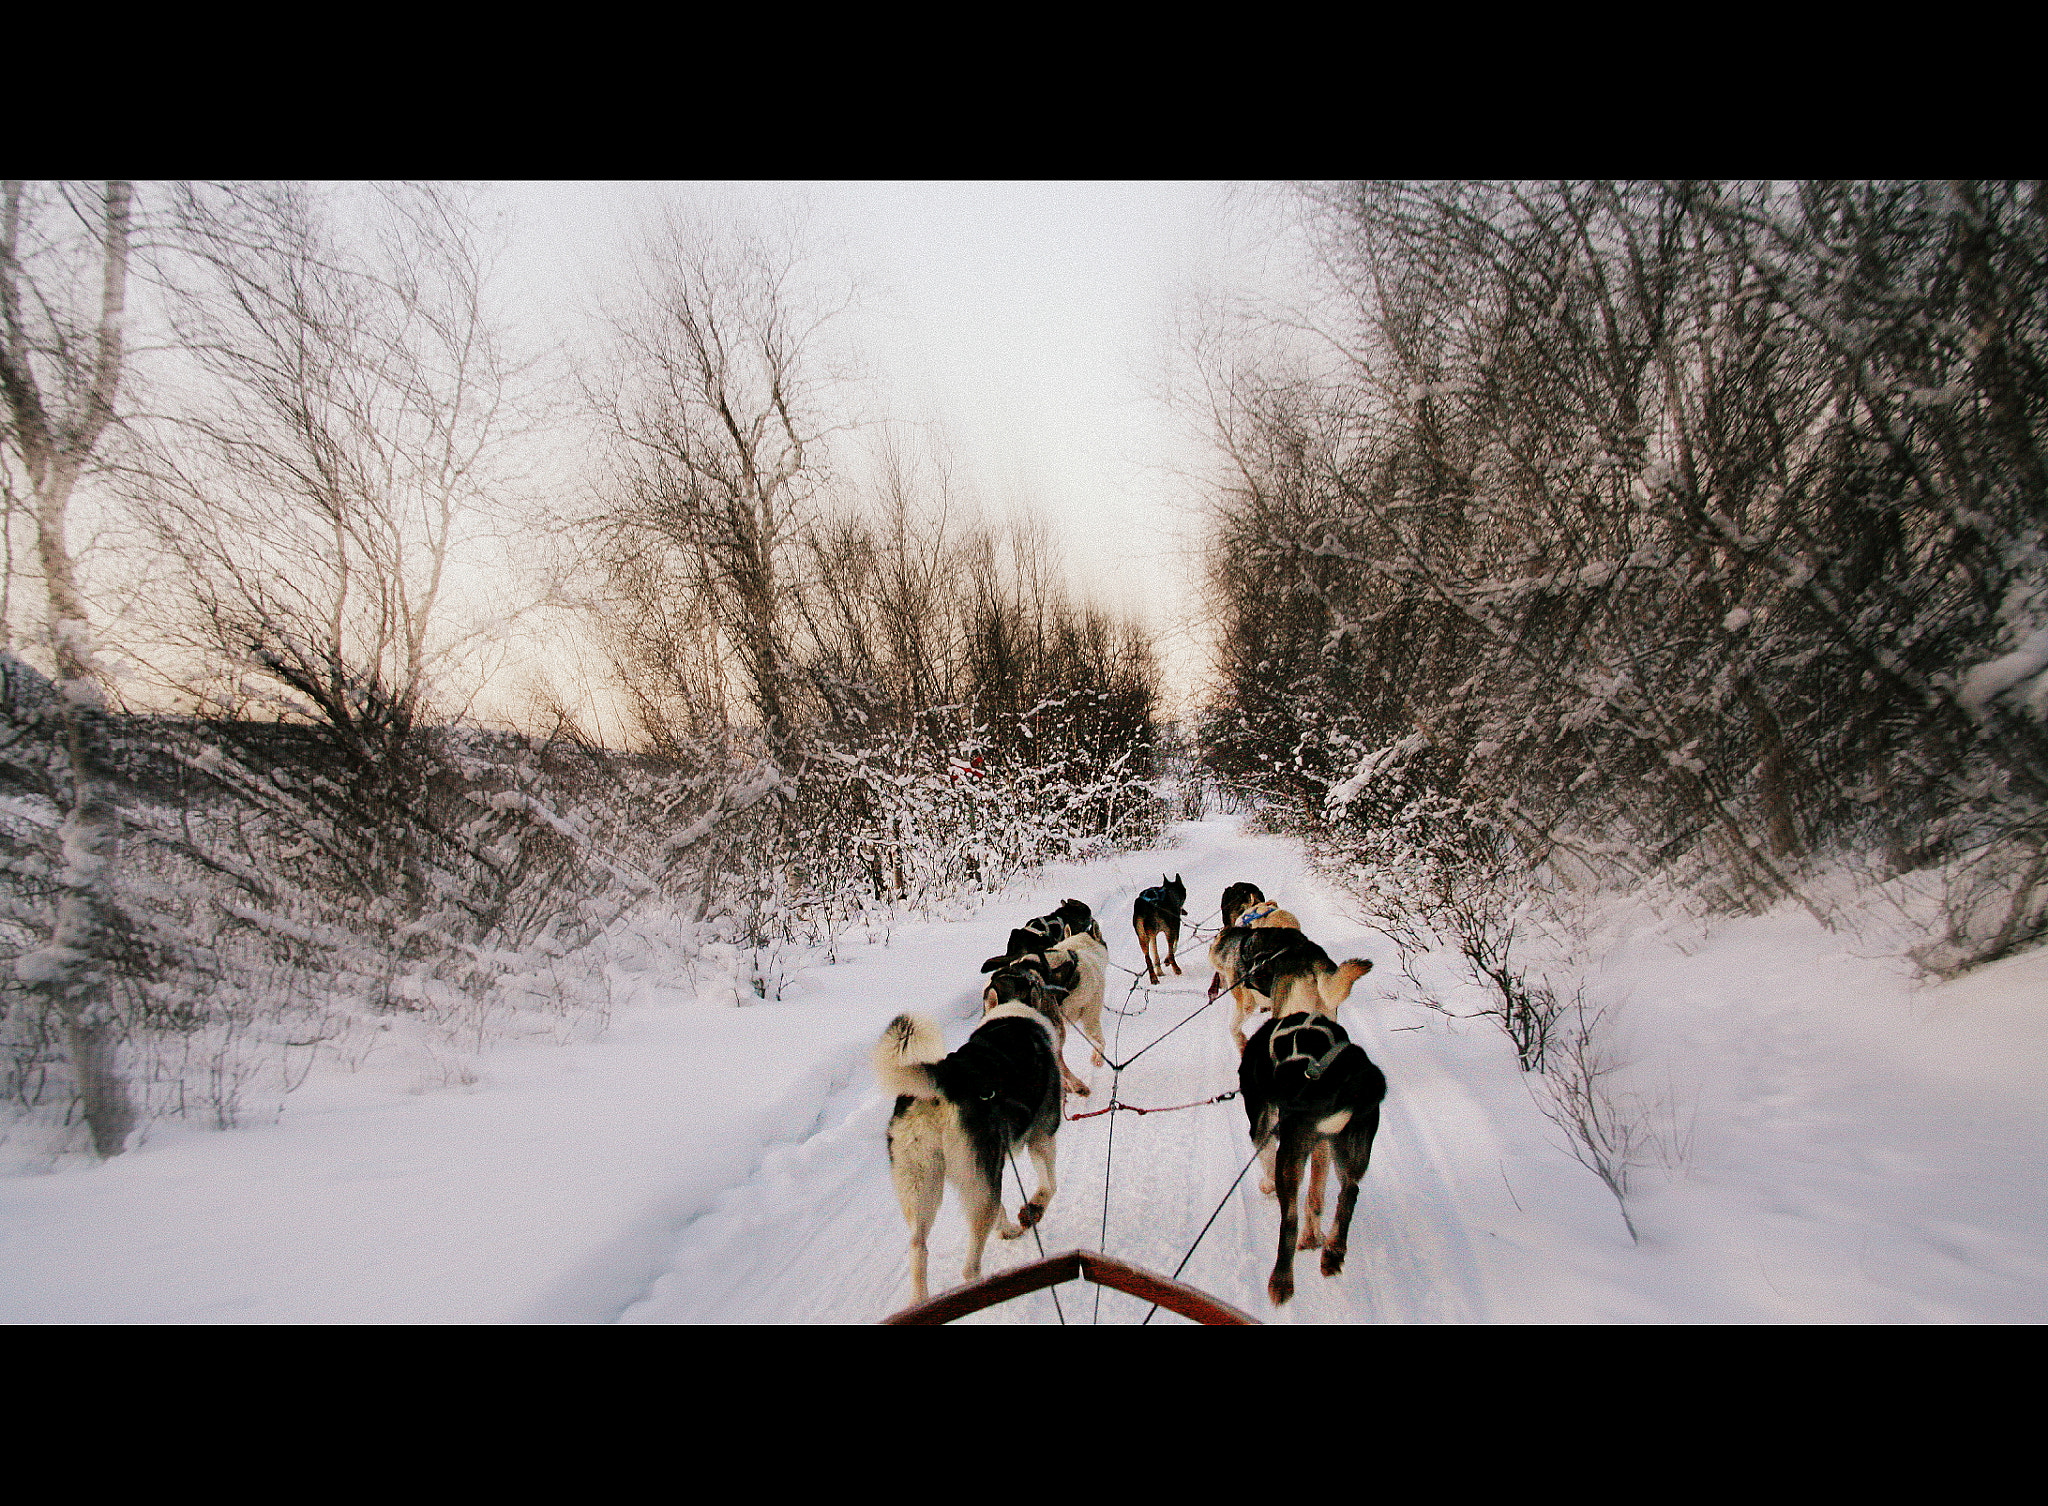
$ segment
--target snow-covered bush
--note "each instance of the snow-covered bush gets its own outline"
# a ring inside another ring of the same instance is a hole
[[[842,937],[886,937],[892,917],[1042,864],[1153,836],[1161,815],[1142,745],[1102,758],[1068,705],[1032,706],[1032,733],[948,715],[949,739],[878,733],[853,747],[816,744],[793,776],[739,730],[683,759],[462,726],[422,727],[380,712],[373,686],[359,686],[349,722],[207,721],[168,717],[105,718],[123,833],[114,889],[123,944],[110,963],[128,1073],[146,1114],[193,1116],[224,1126],[275,1109],[320,1054],[346,1060],[397,1021],[452,1060],[497,1036],[602,1023],[614,966],[659,967],[739,1004],[777,996],[798,970],[833,955]],[[46,679],[8,660],[0,759],[0,1088],[16,1110],[63,1122],[75,1096],[61,1023],[47,1017],[16,966],[54,935],[56,851],[67,787]]]

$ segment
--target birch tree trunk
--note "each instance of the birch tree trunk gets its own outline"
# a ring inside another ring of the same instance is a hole
[[[60,831],[57,913],[50,943],[19,958],[17,969],[61,1022],[77,1077],[83,1112],[97,1154],[107,1158],[122,1152],[136,1116],[116,1059],[120,1033],[107,960],[113,910],[111,885],[120,822],[98,761],[101,707],[92,656],[90,622],[66,539],[67,512],[77,484],[115,412],[123,360],[123,327],[128,269],[131,186],[124,181],[105,184],[100,242],[101,288],[90,357],[66,340],[38,340],[23,306],[26,277],[19,256],[25,199],[21,182],[5,183],[4,229],[0,229],[0,315],[4,315],[4,344],[0,344],[0,381],[10,422],[7,437],[29,481],[39,560],[46,586],[48,627],[71,798]],[[43,305],[38,289],[27,287],[30,298]]]

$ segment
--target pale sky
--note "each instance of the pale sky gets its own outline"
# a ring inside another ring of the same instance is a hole
[[[1159,401],[1173,322],[1196,289],[1236,283],[1246,274],[1242,204],[1231,214],[1223,186],[1191,182],[791,182],[785,183],[527,183],[498,185],[488,202],[511,212],[511,254],[505,269],[515,305],[567,337],[593,294],[620,273],[639,218],[671,201],[720,218],[769,222],[801,212],[810,242],[860,284],[851,337],[877,378],[891,416],[935,425],[966,489],[993,515],[1032,505],[1053,520],[1077,584],[1104,605],[1137,613],[1154,627],[1173,696],[1185,696],[1201,670],[1184,626],[1200,608],[1187,560],[1199,492],[1186,476],[1208,463],[1187,422]]]

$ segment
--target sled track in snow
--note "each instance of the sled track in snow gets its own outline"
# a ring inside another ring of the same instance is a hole
[[[1107,1055],[1123,1067],[1089,1069],[1086,1042],[1070,1042],[1069,1061],[1090,1080],[1094,1099],[1071,1099],[1059,1140],[1058,1191],[1037,1231],[1047,1251],[1081,1246],[1182,1280],[1269,1323],[1450,1322],[1484,1320],[1484,1301],[1451,1186],[1438,1169],[1436,1148],[1407,1105],[1410,1090],[1433,1075],[1429,1053],[1380,1028],[1377,997],[1363,983],[1342,1012],[1345,1027],[1387,1072],[1391,1086],[1372,1168],[1362,1186],[1345,1273],[1327,1280],[1307,1266],[1294,1301],[1275,1310],[1264,1297],[1277,1231],[1278,1209],[1245,1171],[1252,1146],[1236,1091],[1236,1052],[1208,1000],[1181,1016],[1160,1005],[1206,994],[1206,945],[1192,937],[1186,982],[1139,983],[1116,1011]],[[627,1323],[874,1323],[908,1301],[906,1230],[889,1184],[883,1140],[891,1104],[869,1082],[863,1054],[803,1142],[770,1153],[760,1173],[678,1236],[669,1266],[621,1317]],[[1156,878],[1162,857],[1198,896],[1247,877],[1287,897],[1311,934],[1338,948],[1388,958],[1387,946],[1321,904],[1324,891],[1305,874],[1298,848],[1281,839],[1234,836],[1227,842],[1115,859],[1085,869],[1094,892],[1075,891],[1095,909],[1113,949],[1134,949],[1126,918],[1132,895]],[[1050,1289],[962,1319],[971,1323],[1143,1323],[1150,1304],[1102,1287],[1068,1291],[1062,1312]],[[935,1293],[957,1282],[966,1233],[950,1193],[930,1240]],[[903,1000],[903,1005],[946,1015],[949,1047],[965,1037],[978,1013],[979,980],[968,974],[943,999]],[[984,1263],[990,1274],[1040,1258],[1034,1240],[991,1240]],[[1127,1092],[1135,1104],[1187,1112],[1101,1112]],[[1171,1023],[1124,1054],[1146,1020]],[[1154,1321],[1186,1321],[1162,1310]]]

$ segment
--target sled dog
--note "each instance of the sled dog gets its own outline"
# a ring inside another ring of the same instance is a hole
[[[1177,974],[1182,972],[1175,955],[1186,898],[1186,887],[1180,876],[1176,876],[1158,886],[1144,890],[1134,902],[1133,925],[1147,966],[1148,982],[1157,985],[1167,965]],[[1154,956],[1162,937],[1164,961]]]
[[[1098,927],[1091,924],[1088,930],[1071,935],[1048,953],[1048,957],[1069,959],[1078,971],[1077,981],[1062,1001],[1061,1010],[1065,1020],[1077,1026],[1092,1044],[1094,1066],[1105,1064],[1102,1020],[1108,952]],[[1089,1090],[1084,1086],[1079,1090],[1085,1095]]]
[[[984,962],[981,971],[990,972],[1019,956],[1048,951],[1068,937],[1084,934],[1091,935],[1099,942],[1102,938],[1099,926],[1085,902],[1069,899],[1047,916],[1039,917],[1012,931],[1003,953]]]
[[[1325,1277],[1337,1275],[1343,1267],[1360,1182],[1367,1169],[1386,1091],[1384,1074],[1334,1020],[1304,1011],[1267,1020],[1256,1032],[1240,1061],[1239,1082],[1253,1143],[1261,1146],[1265,1191],[1279,1196],[1280,1226],[1276,1259],[1267,1288],[1274,1305],[1286,1304],[1294,1292],[1293,1265],[1299,1225],[1298,1249],[1322,1248],[1321,1269]],[[1338,1202],[1327,1241],[1321,1229],[1326,1172],[1334,1154],[1339,1176]],[[1306,1202],[1305,1218],[1298,1213],[1297,1203]],[[1303,1170],[1308,1166],[1304,1199]]]
[[[1267,899],[1257,886],[1247,883],[1238,883],[1226,888],[1219,910],[1222,926],[1257,926],[1271,928],[1301,929],[1298,919],[1291,913],[1280,908],[1276,902]]]
[[[1219,908],[1220,924],[1225,927],[1235,924],[1237,915],[1251,904],[1264,902],[1266,896],[1257,885],[1240,881],[1225,888]]]
[[[1036,918],[1011,932],[1003,957],[984,964],[982,971],[986,972],[1001,961],[1028,953],[1045,951],[1069,936],[1092,930],[1099,939],[1100,933],[1089,907],[1083,902],[1069,898],[1048,915]]]
[[[1091,1088],[1068,1068],[1064,1055],[1069,1000],[1084,978],[1080,960],[1057,948],[1053,953],[1035,952],[1012,958],[990,960],[993,970],[984,990],[984,1008],[993,1008],[1000,1004],[1020,1003],[1036,1011],[1054,1032],[1055,1048],[1063,1090],[1082,1096],[1089,1096]]]
[[[928,1018],[904,1013],[891,1022],[874,1048],[873,1061],[882,1089],[898,1095],[887,1138],[892,1180],[910,1232],[912,1302],[927,1300],[927,1239],[949,1181],[961,1198],[969,1232],[963,1281],[980,1280],[982,1256],[990,1229],[1014,1239],[1040,1220],[1055,1191],[1055,1135],[1061,1119],[1061,1090],[1051,1026],[1028,1004],[1003,1003],[989,1009],[969,1040],[948,1056],[938,1026]],[[1001,1206],[1004,1162],[1020,1148],[1030,1151],[1040,1182],[1012,1223]]]
[[[1231,988],[1235,1011],[1230,1030],[1240,1053],[1245,1047],[1244,1022],[1254,1011],[1269,1010],[1277,1017],[1305,1010],[1333,1018],[1359,978],[1369,972],[1373,963],[1361,958],[1334,964],[1324,949],[1293,928],[1230,926],[1219,932],[1208,950],[1214,972],[1209,990],[1211,1000],[1226,986]]]

